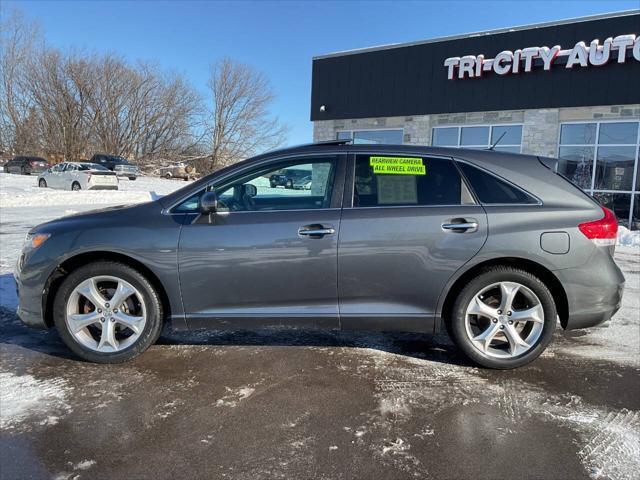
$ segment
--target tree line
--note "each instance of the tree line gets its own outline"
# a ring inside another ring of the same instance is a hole
[[[93,153],[105,153],[123,156],[142,165],[151,165],[179,161],[193,162],[201,172],[212,171],[257,153],[277,147],[285,141],[287,128],[268,110],[275,96],[268,78],[249,66],[225,57],[212,64],[206,93],[198,92],[182,74],[167,71],[152,62],[139,61],[134,63],[115,53],[97,54],[74,50],[63,52],[47,45],[36,22],[26,21],[20,12],[14,11],[0,25],[0,151],[13,155],[41,155],[52,161],[88,159]]]

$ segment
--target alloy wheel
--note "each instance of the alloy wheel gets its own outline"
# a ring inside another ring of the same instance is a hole
[[[489,285],[478,292],[472,299],[467,307],[465,317],[465,330],[473,346],[484,356],[495,358],[513,358],[521,356],[531,350],[539,340],[544,327],[544,310],[541,302],[533,291],[520,283],[505,281]]]
[[[95,276],[82,281],[72,292],[67,302],[65,321],[69,331],[75,340],[84,347],[97,352],[108,353],[122,351],[135,343],[143,332],[147,320],[146,307],[142,293],[128,282],[113,276]]]

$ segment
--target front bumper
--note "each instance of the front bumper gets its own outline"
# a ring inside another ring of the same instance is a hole
[[[47,328],[44,318],[42,307],[43,291],[39,288],[26,285],[22,282],[19,272],[17,270],[14,275],[19,303],[17,310],[17,315],[23,323],[30,327],[41,329]]]
[[[594,327],[612,318],[619,309],[621,305],[625,281],[624,276],[609,254],[602,249],[598,249],[584,266],[554,271],[555,274],[563,286],[567,295],[569,315],[567,319],[562,321],[563,328],[570,330]]]

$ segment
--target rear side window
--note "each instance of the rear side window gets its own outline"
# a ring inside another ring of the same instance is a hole
[[[460,161],[459,165],[465,176],[469,182],[471,187],[475,192],[479,200],[485,204],[538,204],[537,200],[525,192],[506,182],[482,170]]]
[[[453,162],[446,159],[401,155],[389,155],[361,154],[356,156],[353,207],[458,205],[474,203]]]

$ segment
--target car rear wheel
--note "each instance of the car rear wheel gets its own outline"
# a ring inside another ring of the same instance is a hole
[[[115,262],[96,262],[73,271],[61,284],[54,301],[54,322],[64,342],[72,351],[85,360],[100,363],[118,363],[129,360],[143,352],[158,339],[162,325],[162,305],[155,288],[141,273],[123,264]]]
[[[74,191],[78,191],[81,190],[81,187],[79,183],[77,182],[73,182],[72,186],[72,190]]]
[[[475,363],[488,368],[505,369],[520,367],[536,359],[545,349],[551,341],[556,324],[557,313],[553,297],[546,285],[537,277],[526,271],[506,266],[490,268],[477,276],[466,285],[457,297],[447,326],[452,339],[465,355]]]
[[[38,183],[39,187],[42,188],[47,188],[47,184],[45,180],[44,179],[40,179]]]

